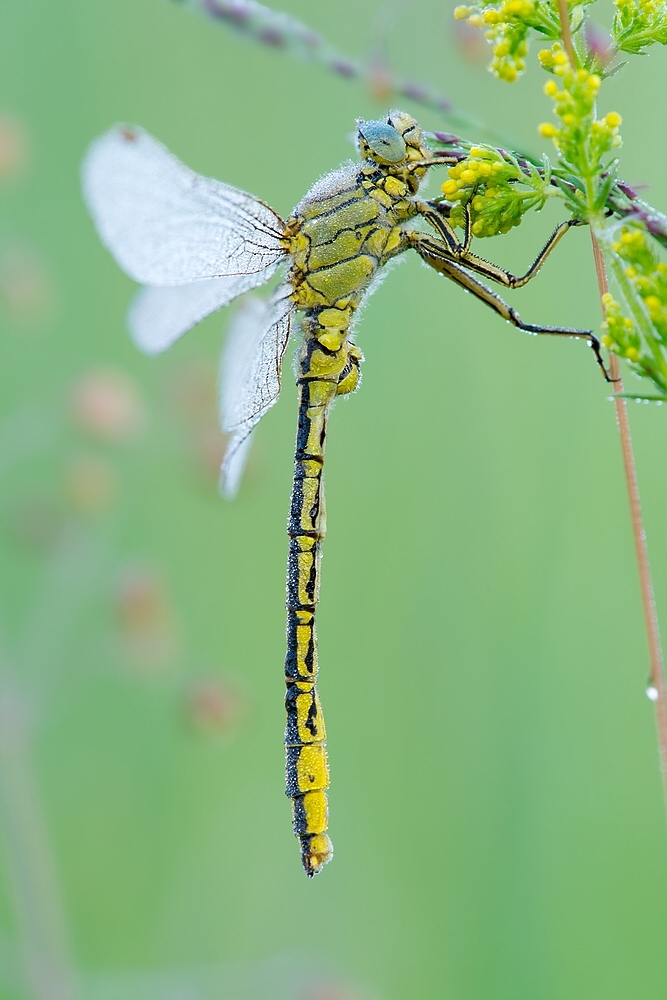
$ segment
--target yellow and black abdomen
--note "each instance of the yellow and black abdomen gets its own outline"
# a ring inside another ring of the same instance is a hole
[[[321,549],[326,530],[323,471],[328,413],[335,396],[352,392],[358,383],[361,354],[349,338],[354,312],[392,242],[398,245],[397,227],[387,209],[388,196],[369,186],[359,169],[327,177],[304,200],[287,223],[287,245],[292,258],[291,280],[296,307],[305,314],[302,325],[304,340],[298,359],[299,412],[295,456],[295,468],[288,525],[289,545],[287,586],[286,727],[286,793],[292,799],[294,831],[300,842],[304,870],[311,877],[332,857],[333,848],[327,833],[328,819],[327,790],[329,783],[325,725],[316,686],[318,666],[315,615],[318,601]]]

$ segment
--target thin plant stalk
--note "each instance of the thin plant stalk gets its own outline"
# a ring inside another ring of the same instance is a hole
[[[655,705],[659,752],[665,804],[667,810],[667,696],[664,667],[658,620],[642,514],[626,400],[622,397],[623,389],[618,356],[610,353],[610,374],[615,386],[614,402],[623,458],[625,476],[630,508],[632,528],[637,562],[650,661],[649,690]],[[604,259],[595,235],[591,229],[591,234],[598,287],[604,316],[604,296],[609,292]]]
[[[622,398],[623,388],[618,357],[610,352],[610,376],[615,386],[614,401],[617,424],[621,445],[638,571],[650,662],[649,689],[650,696],[655,703],[660,767],[662,778],[664,802],[667,811],[667,707],[664,664],[659,631],[659,627],[644,526],[626,400]],[[591,227],[592,248],[603,317],[605,317],[605,297],[608,293],[608,283],[603,255],[595,233]],[[558,0],[558,4],[563,44],[572,66],[576,66],[576,57],[569,22],[567,0]]]
[[[564,47],[571,64],[574,67],[576,63],[576,57],[572,38],[569,26],[568,4],[568,0],[558,0],[558,8],[561,25],[562,35]]]

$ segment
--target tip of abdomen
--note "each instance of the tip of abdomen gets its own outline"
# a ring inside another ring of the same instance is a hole
[[[310,878],[319,873],[324,865],[333,858],[333,845],[329,836],[325,833],[309,835],[299,837],[301,846],[302,862],[305,873]]]

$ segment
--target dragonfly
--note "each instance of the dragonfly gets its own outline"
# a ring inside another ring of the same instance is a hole
[[[254,429],[280,395],[282,364],[292,327],[300,317],[296,373],[298,412],[293,482],[288,521],[286,697],[286,793],[292,802],[293,830],[299,841],[303,868],[310,878],[321,870],[334,854],[328,830],[329,769],[324,718],[317,690],[318,650],[315,619],[320,587],[320,562],[326,525],[323,471],[328,420],[334,400],[357,389],[363,356],[355,341],[355,314],[388,263],[411,249],[428,265],[471,293],[514,326],[529,333],[587,339],[604,371],[599,343],[591,331],[526,323],[482,278],[508,288],[519,288],[533,278],[560,239],[577,220],[567,220],[557,227],[526,273],[518,277],[472,253],[469,211],[461,240],[448,220],[447,205],[419,197],[429,169],[452,162],[443,150],[432,150],[414,117],[395,109],[381,120],[357,120],[356,138],[359,157],[318,180],[286,220],[260,199],[225,183],[200,176],[181,163],[162,144],[138,127],[116,126],[91,145],[83,166],[83,195],[102,240],[123,270],[142,286],[129,308],[128,325],[133,341],[148,354],[160,353],[205,317],[283,271],[283,279],[265,299],[251,298],[233,323],[222,357],[220,392],[221,428],[230,435],[221,471],[221,491],[231,498],[237,491]]]

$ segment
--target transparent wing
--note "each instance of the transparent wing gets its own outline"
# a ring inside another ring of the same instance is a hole
[[[224,431],[232,434],[224,459],[221,472],[221,490],[225,496],[232,497],[237,491],[249,447],[251,433],[261,418],[275,403],[279,395],[282,361],[289,337],[291,316],[295,305],[289,297],[291,290],[288,285],[281,285],[270,299],[249,298],[243,303],[231,325],[222,358],[220,384],[221,425]]]
[[[133,340],[138,347],[147,354],[155,354],[165,350],[193,326],[211,313],[228,304],[238,295],[261,284],[269,278],[278,265],[274,264],[262,272],[248,275],[215,278],[184,285],[146,287],[140,290],[131,304],[128,316],[128,325]]]
[[[115,127],[92,144],[84,162],[82,175],[84,196],[102,240],[128,275],[142,284],[153,285],[183,284],[205,278],[259,274],[270,268],[286,254],[280,240],[286,224],[271,208],[251,195],[218,181],[201,177],[185,166],[160,143],[139,128]]]

